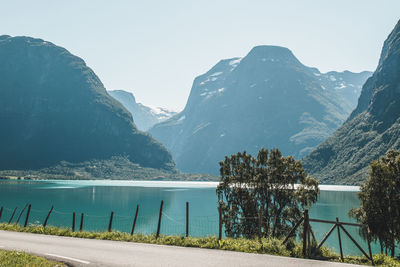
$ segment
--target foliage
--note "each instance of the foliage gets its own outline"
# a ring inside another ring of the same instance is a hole
[[[400,242],[400,152],[391,150],[384,156],[375,161],[371,162],[370,167],[370,175],[367,181],[361,186],[361,190],[358,195],[361,201],[361,207],[350,211],[350,215],[355,218],[360,222],[367,225],[370,229],[372,238],[380,242],[382,249],[385,248],[392,252],[392,256],[394,256],[395,250],[395,242]],[[364,237],[366,236],[364,228]]]
[[[372,160],[376,160],[392,149],[400,149],[400,76],[397,72],[400,68],[400,20],[384,43],[378,67],[371,78],[364,84],[357,107],[343,125],[330,137],[323,142],[303,160],[305,169],[311,174],[316,176],[321,183],[332,184],[360,184],[368,178],[368,166]]]
[[[263,238],[260,243],[260,240],[240,238],[236,239],[230,238],[219,240],[216,236],[200,237],[196,237],[170,236],[162,235],[158,238],[153,235],[149,235],[139,234],[131,235],[127,233],[115,232],[89,232],[85,231],[79,232],[72,232],[72,230],[68,228],[61,228],[50,226],[45,227],[32,225],[27,227],[23,227],[16,225],[0,224],[0,230],[35,233],[36,234],[41,234],[95,239],[120,241],[156,244],[171,245],[187,247],[194,247],[235,251],[253,253],[260,253],[285,256],[301,256],[300,249],[294,249],[301,246],[296,243],[289,250],[287,246],[281,244],[282,240],[274,238]]]
[[[398,267],[400,266],[400,262],[397,260],[396,260],[393,258],[383,254],[376,254],[378,255],[374,255],[373,259],[376,266],[396,267]]]
[[[166,170],[162,169],[146,168],[132,162],[126,157],[114,156],[109,159],[99,160],[94,159],[77,163],[63,161],[56,165],[38,170],[8,170],[0,171],[0,179],[5,178],[16,178],[20,177],[24,179],[35,179],[86,180],[107,179],[130,180],[177,180],[181,181],[185,180],[210,181],[218,181],[218,176],[206,174],[198,174],[182,173],[176,170]]]
[[[59,262],[49,261],[48,260],[44,258],[31,255],[22,252],[14,251],[8,251],[0,250],[0,267],[7,266],[23,267],[36,266],[48,267],[65,266],[64,264]]]
[[[292,157],[283,157],[278,149],[267,150],[263,148],[258,152],[257,159],[244,152],[225,158],[224,162],[220,162],[220,167],[221,180],[217,190],[218,199],[221,206],[226,234],[230,237],[240,237],[253,238],[259,234],[260,212],[262,216],[261,228],[263,237],[281,237],[287,234],[291,228],[300,219],[302,211],[316,201],[319,193],[317,180],[308,176],[303,169],[301,163]]]
[[[31,169],[35,170],[55,165],[64,160],[71,162],[81,162],[93,159],[108,159],[113,156],[126,156],[133,162],[145,167],[169,170],[174,169],[174,163],[171,155],[163,145],[146,133],[138,131],[133,122],[131,114],[117,101],[108,95],[102,83],[95,73],[85,63],[82,59],[71,54],[65,49],[43,40],[27,37],[6,37],[0,39],[0,110],[0,146],[2,150],[0,157],[0,170],[16,169],[21,170]]]
[[[176,246],[215,249],[252,253],[277,255],[294,257],[298,258],[302,258],[302,245],[294,239],[290,239],[286,245],[282,245],[282,239],[272,238],[253,239],[239,238],[224,238],[220,240],[216,237],[212,236],[196,238],[198,237],[169,236],[161,235],[158,239],[153,235],[147,235],[139,234],[131,235],[127,233],[115,232],[89,232],[85,231],[79,232],[72,232],[71,229],[49,226],[45,228],[41,226],[31,225],[27,227],[23,227],[16,225],[0,224],[0,230],[23,232],[51,235],[106,240],[145,243],[165,245],[172,245]],[[384,255],[375,255],[374,260],[377,266],[386,266],[391,267],[400,266],[400,262]],[[328,248],[324,246],[320,250],[318,260],[340,261],[340,256]],[[370,265],[370,262],[364,257],[352,257],[346,256],[344,262],[357,264]]]

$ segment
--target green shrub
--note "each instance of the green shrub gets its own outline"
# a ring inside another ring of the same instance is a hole
[[[37,266],[46,267],[65,266],[64,264],[59,262],[49,261],[48,260],[44,258],[31,255],[22,252],[14,251],[8,251],[0,250],[0,266],[14,266],[18,267]]]
[[[44,227],[36,225],[31,225],[25,228],[17,225],[0,224],[0,230],[24,232],[51,235],[106,240],[111,240],[142,243],[179,246],[186,247],[193,247],[234,251],[252,253],[266,254],[302,258],[302,245],[292,237],[285,245],[282,245],[282,239],[274,238],[262,238],[261,241],[257,239],[235,238],[224,238],[221,240],[214,236],[202,237],[194,237],[172,236],[162,235],[158,238],[154,235],[137,234],[133,235],[117,231],[113,232],[89,232],[85,231],[79,232],[73,232],[68,228],[61,228],[50,226]],[[315,258],[321,260],[340,261],[340,256],[328,248],[323,246],[319,250],[315,252]],[[384,266],[391,267],[395,266],[400,267],[399,261],[387,256],[381,255],[375,255],[374,260],[377,266]],[[350,263],[367,265],[371,265],[370,261],[364,257],[345,256],[345,262]]]

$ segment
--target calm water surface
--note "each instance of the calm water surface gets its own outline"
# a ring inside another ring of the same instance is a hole
[[[9,220],[15,207],[19,207],[12,222],[17,220],[21,211],[28,202],[33,204],[29,223],[42,224],[50,207],[54,205],[54,210],[50,217],[48,225],[71,227],[72,223],[72,213],[76,211],[76,228],[80,223],[81,212],[85,214],[83,226],[83,230],[105,230],[108,226],[111,211],[114,211],[113,229],[130,233],[137,204],[140,206],[135,232],[146,233],[152,233],[156,232],[160,201],[164,200],[163,218],[162,222],[161,233],[183,235],[185,231],[185,216],[186,202],[190,202],[190,236],[197,236],[218,235],[218,223],[217,200],[215,189],[217,183],[207,182],[146,182],[124,181],[0,181],[0,205],[5,208],[0,221],[4,222]],[[359,206],[359,201],[357,197],[357,187],[348,187],[322,186],[319,200],[312,208],[310,212],[310,218],[334,220],[338,217],[341,221],[354,222],[347,214],[350,209]],[[357,255],[361,254],[348,237],[341,230],[344,254]],[[312,223],[312,227],[318,240],[322,239],[333,225],[318,223]],[[359,237],[357,227],[346,226],[347,230],[361,243],[363,248],[367,251],[367,244]],[[335,230],[325,244],[337,251],[338,243],[337,232]],[[20,220],[20,224],[24,222],[26,210]],[[373,244],[373,250],[378,252],[378,247]]]

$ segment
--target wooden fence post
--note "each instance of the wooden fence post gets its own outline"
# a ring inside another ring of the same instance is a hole
[[[311,229],[309,229],[312,235],[314,242],[318,244],[318,242],[312,229],[311,225],[309,225],[309,228]]]
[[[318,245],[316,249],[317,250],[322,246],[327,239],[337,226],[335,223],[332,228],[330,230],[325,236],[322,240]]]
[[[18,224],[20,220],[22,215],[26,208],[27,208],[28,204],[25,205],[25,206],[21,211],[15,224]]]
[[[8,224],[10,224],[14,216],[17,209],[17,208],[16,206],[9,221]]]
[[[30,212],[31,208],[31,204],[29,204],[26,217],[24,225],[24,227],[26,227],[28,223]]]
[[[163,200],[161,200],[159,215],[158,223],[157,228],[156,238],[158,238],[160,233],[161,222],[162,214],[163,204]]]
[[[84,214],[82,211],[81,216],[80,227],[79,231],[82,231],[83,228]]]
[[[43,225],[44,229],[47,225],[47,223],[51,213],[52,213],[54,207],[52,205],[51,208],[48,213],[48,215],[47,215]]]
[[[75,230],[75,216],[76,216],[75,212],[73,212],[72,227],[72,232],[76,231]]]
[[[132,236],[134,233],[136,223],[139,209],[139,205],[137,205],[137,207],[133,223],[131,233]]]
[[[114,213],[112,210],[110,217],[109,225],[108,228],[108,232],[111,232],[112,228],[112,225]]]
[[[259,230],[258,228],[259,236],[259,240],[261,243],[262,235],[262,225],[263,219],[262,221],[263,217],[262,210],[260,207],[259,214]]]
[[[186,202],[186,237],[190,236],[189,235],[189,202]]]
[[[218,208],[219,216],[219,232],[218,239],[221,240],[222,238],[222,207],[220,203]]]
[[[291,230],[282,243],[282,245],[286,243],[289,238],[293,235],[298,227],[303,221],[304,219],[304,215],[303,218],[302,216]]]
[[[306,258],[307,250],[307,237],[309,221],[309,217],[308,210],[305,210],[304,213],[303,233],[303,248],[302,253],[303,251],[303,257]]]
[[[339,245],[340,251],[341,261],[344,262],[344,260],[342,246],[340,231],[340,227],[339,227],[340,225],[338,217],[336,217],[337,228],[338,234]]]
[[[307,257],[310,258],[311,256],[311,247],[312,249],[311,240],[311,226],[309,223],[307,229],[308,230],[307,233],[307,242],[308,250]]]
[[[340,227],[349,238],[356,246],[364,255],[366,258],[370,260],[370,257],[368,255],[362,248],[354,239],[350,234],[343,226],[344,225],[340,225]]]
[[[3,211],[3,205],[0,209],[0,219],[1,219]]]
[[[367,234],[368,244],[369,253],[371,260],[372,265],[375,266],[373,258],[373,256],[371,248],[371,238],[370,233],[370,229],[368,226],[367,230]]]

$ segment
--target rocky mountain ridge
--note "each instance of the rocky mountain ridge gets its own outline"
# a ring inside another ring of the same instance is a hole
[[[177,114],[177,112],[165,108],[159,107],[149,107],[137,102],[133,94],[129,92],[122,90],[112,90],[107,92],[123,105],[131,114],[133,118],[134,122],[138,129],[142,131],[146,131],[156,124],[166,120],[173,116]]]
[[[139,131],[133,123],[131,115],[120,103],[109,96],[100,80],[82,59],[73,55],[63,48],[41,39],[26,37],[20,37],[0,36],[0,95],[0,124],[3,128],[0,132],[0,146],[2,150],[0,154],[0,170],[37,169],[54,165],[62,161],[79,162],[95,159],[106,159],[116,156],[124,156],[134,163],[147,167],[174,170],[174,163],[171,156],[164,146],[147,134]]]
[[[375,72],[364,84],[357,106],[347,121],[329,138],[320,145],[304,159],[304,165],[306,169],[323,183],[346,184],[361,184],[368,176],[368,167],[371,161],[385,154],[390,149],[400,149],[400,20],[384,43],[379,63]]]
[[[180,170],[187,172],[195,172],[218,173],[218,162],[228,155],[244,150],[253,154],[263,146],[268,148],[277,147],[285,154],[301,158],[334,132],[346,119],[354,108],[353,99],[355,94],[369,74],[368,72],[356,73],[347,72],[341,73],[334,72],[323,74],[316,69],[304,66],[289,49],[275,46],[259,46],[254,48],[243,58],[233,58],[220,61],[206,73],[195,78],[185,110],[164,122],[157,124],[148,131],[169,148]]]

